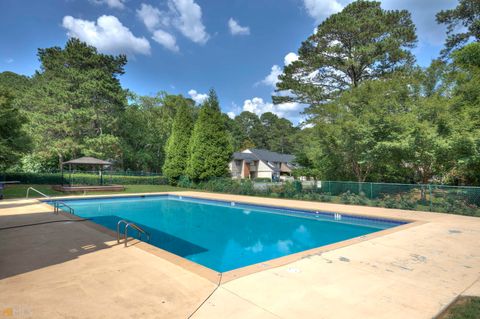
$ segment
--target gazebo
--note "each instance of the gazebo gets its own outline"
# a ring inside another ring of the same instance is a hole
[[[113,191],[124,190],[124,187],[121,185],[104,185],[103,172],[105,167],[109,167],[112,168],[112,163],[107,161],[91,157],[81,157],[79,158],[64,162],[62,162],[61,168],[62,180],[62,184],[54,187],[56,190],[63,191],[93,191],[97,190],[100,191],[111,190]],[[95,169],[98,169],[99,175],[99,185],[95,186],[88,185],[80,185],[76,186],[72,185],[72,167],[79,166],[90,166]],[[68,164],[69,182],[68,186],[64,184],[64,166]]]

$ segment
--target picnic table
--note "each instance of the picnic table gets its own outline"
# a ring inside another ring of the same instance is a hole
[[[3,191],[6,186],[6,185],[13,184],[17,184],[21,182],[18,181],[0,181],[0,200],[4,199],[3,198]]]

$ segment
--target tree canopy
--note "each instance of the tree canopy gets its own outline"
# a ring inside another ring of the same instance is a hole
[[[408,11],[404,10],[389,11],[381,8],[380,2],[366,1],[359,1],[350,3],[340,12],[329,17],[318,26],[313,34],[304,41],[298,51],[299,59],[284,67],[283,73],[279,78],[276,91],[287,93],[273,96],[273,102],[281,103],[294,101],[307,104],[314,107],[329,101],[345,90],[358,86],[362,81],[377,79],[406,68],[413,64],[414,58],[410,50],[416,43],[415,26]]]
[[[27,120],[25,116],[21,114],[19,110],[13,106],[13,98],[11,94],[4,89],[0,89],[0,169],[4,170],[10,166],[16,164],[20,157],[28,151],[30,147],[30,138],[25,131],[25,125]]]
[[[23,96],[19,104],[31,114],[31,124],[30,129],[36,145],[37,154],[47,161],[55,157],[61,162],[65,157],[77,157],[82,154],[95,155],[114,160],[119,158],[119,140],[116,135],[118,128],[118,120],[126,105],[126,91],[122,89],[118,78],[124,71],[124,67],[127,61],[125,56],[111,56],[98,53],[96,49],[76,39],[69,39],[64,48],[56,47],[38,50],[38,56],[41,63],[41,70],[34,75],[31,88]]]
[[[166,144],[166,157],[163,169],[163,174],[173,182],[177,182],[182,176],[186,176],[187,174],[186,170],[190,156],[189,152],[190,150],[190,140],[192,133],[194,122],[194,114],[193,105],[180,104],[173,122],[171,133]]]
[[[187,176],[193,180],[206,180],[210,178],[228,176],[228,163],[230,162],[233,150],[230,139],[224,120],[221,115],[219,102],[216,94],[214,90],[210,90],[208,97],[202,105],[199,112],[197,122],[196,120],[190,142],[189,159],[187,166]]]
[[[436,16],[437,23],[444,24],[447,26],[447,36],[444,49],[442,53],[444,57],[454,50],[460,48],[472,39],[477,42],[480,41],[480,2],[477,0],[459,0],[458,6],[453,9],[439,11]]]

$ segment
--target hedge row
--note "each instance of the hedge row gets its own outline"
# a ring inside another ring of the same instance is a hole
[[[13,181],[18,181],[25,184],[42,184],[57,185],[62,184],[62,177],[61,173],[2,173],[0,176],[0,180]],[[128,176],[104,174],[103,179],[104,184],[109,184],[132,185],[136,184],[153,185],[168,185],[168,179],[162,176]],[[100,181],[99,175],[82,173],[76,173],[71,176],[72,185],[98,185]],[[70,181],[70,176],[66,173],[63,178],[63,184],[68,184]]]

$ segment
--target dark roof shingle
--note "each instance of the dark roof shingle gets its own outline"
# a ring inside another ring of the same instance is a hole
[[[296,156],[288,154],[283,154],[262,149],[249,149],[252,153],[236,152],[233,155],[233,159],[238,160],[260,160],[266,162],[280,162],[289,163],[294,162]]]

